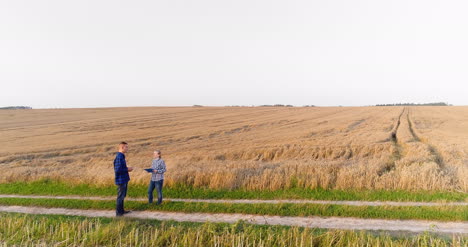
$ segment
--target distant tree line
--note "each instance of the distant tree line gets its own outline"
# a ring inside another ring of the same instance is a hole
[[[286,105],[280,104],[276,104],[274,105],[261,105],[258,107],[296,107],[293,105],[288,105],[290,104]],[[315,105],[303,105],[305,106],[301,106],[304,107],[315,107]]]
[[[387,104],[378,104],[375,106],[452,106],[447,103],[443,102],[436,102],[434,103],[425,103],[421,104],[411,103],[405,103]]]
[[[32,107],[28,106],[8,106],[6,107],[0,107],[1,110],[18,109],[32,109]]]
[[[249,106],[241,105],[228,105],[225,107],[297,107],[293,105],[292,105],[274,104],[276,105],[259,105],[257,106],[253,105]],[[315,105],[303,105],[305,106],[301,106],[304,107],[315,107]]]
[[[292,105],[286,105],[280,104],[276,104],[274,105],[260,105],[260,107],[295,107]]]

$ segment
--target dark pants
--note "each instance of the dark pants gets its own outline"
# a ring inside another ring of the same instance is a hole
[[[160,181],[150,181],[149,187],[148,190],[148,199],[149,203],[152,203],[153,201],[153,192],[155,188],[156,188],[158,195],[158,200],[157,204],[161,204],[162,202],[163,197],[162,190],[163,184],[163,180],[158,180]]]
[[[126,197],[127,191],[127,183],[123,184],[118,184],[117,192],[116,209],[116,215],[123,215],[124,213],[124,198]]]

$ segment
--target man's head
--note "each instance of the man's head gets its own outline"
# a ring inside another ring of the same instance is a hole
[[[121,142],[119,145],[119,152],[124,153],[126,153],[128,149],[128,144],[125,142]]]
[[[153,156],[156,160],[156,158],[160,158],[161,156],[161,151],[159,150],[155,150],[153,154]]]

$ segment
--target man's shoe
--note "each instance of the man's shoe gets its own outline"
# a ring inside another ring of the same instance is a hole
[[[127,214],[131,212],[132,211],[125,211],[122,213],[116,213],[116,217],[120,217],[124,215],[125,214]]]

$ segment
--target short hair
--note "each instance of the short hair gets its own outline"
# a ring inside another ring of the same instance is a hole
[[[122,141],[119,145],[128,145],[126,142]]]

